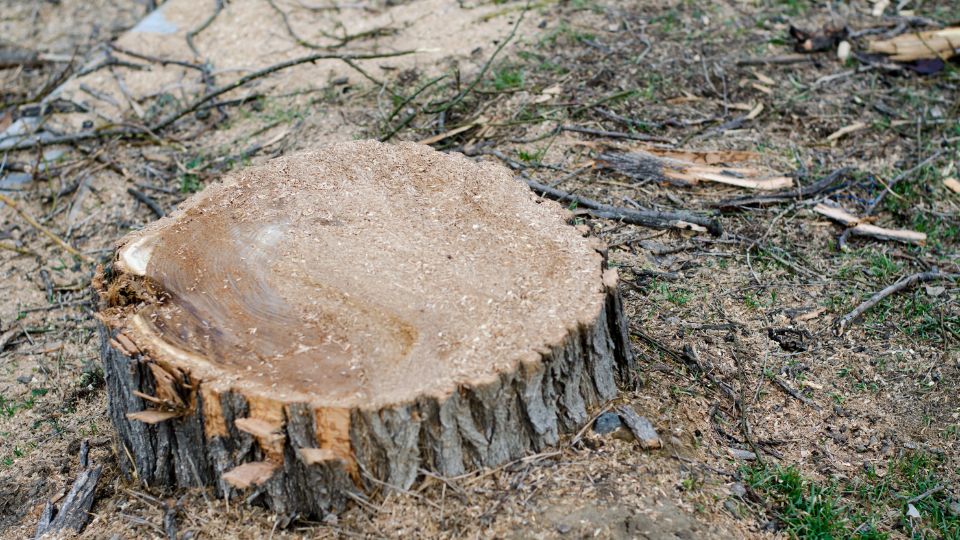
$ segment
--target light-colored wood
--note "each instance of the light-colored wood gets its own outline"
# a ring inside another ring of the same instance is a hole
[[[913,33],[903,34],[887,40],[876,40],[868,43],[868,52],[887,54],[893,61],[907,62],[923,59],[938,58],[946,60],[960,53],[960,27],[949,27],[943,29]]]
[[[448,476],[497,465],[558,444],[561,434],[582,428],[593,410],[616,397],[619,386],[632,386],[637,378],[615,271],[606,267],[604,247],[568,224],[572,214],[556,203],[540,199],[506,169],[440,153],[422,145],[351,142],[236,173],[183,204],[180,211],[122,240],[113,269],[94,280],[100,297],[101,351],[108,388],[110,415],[116,429],[121,470],[150,486],[214,486],[220,495],[252,499],[280,513],[321,516],[362,493],[382,492],[384,485],[408,489],[424,468]]]
[[[928,236],[921,232],[899,229],[889,229],[870,224],[841,208],[819,203],[814,207],[814,211],[848,227],[852,234],[871,237],[884,240],[893,240],[907,243],[924,244]]]

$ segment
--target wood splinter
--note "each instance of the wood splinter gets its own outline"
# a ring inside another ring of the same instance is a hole
[[[900,229],[890,229],[872,225],[841,208],[819,203],[812,209],[817,213],[847,226],[850,233],[855,235],[871,237],[882,240],[891,240],[915,244],[924,244],[928,236],[924,233]]]
[[[556,446],[562,434],[579,430],[595,410],[635,383],[636,370],[614,270],[606,267],[605,246],[570,226],[571,213],[555,202],[543,200],[502,166],[439,153],[423,145],[351,141],[234,173],[184,203],[178,211],[123,239],[111,272],[93,281],[100,295],[101,351],[108,388],[110,417],[117,431],[120,469],[149,486],[213,486],[222,497],[253,489],[248,498],[285,515],[321,516],[389,486],[408,490],[424,469],[447,477],[498,465]],[[642,216],[656,223],[680,216]]]

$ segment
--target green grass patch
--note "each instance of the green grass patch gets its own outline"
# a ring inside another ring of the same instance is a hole
[[[797,467],[772,464],[756,464],[742,469],[745,482],[767,502],[780,529],[793,539],[882,539],[905,536],[912,538],[960,538],[960,518],[951,507],[957,503],[950,500],[947,463],[942,457],[922,452],[908,452],[889,462],[883,473],[872,468],[843,481],[816,481],[805,476]]]
[[[503,91],[522,87],[524,83],[524,73],[522,69],[516,68],[501,68],[494,71],[493,86],[496,91]]]

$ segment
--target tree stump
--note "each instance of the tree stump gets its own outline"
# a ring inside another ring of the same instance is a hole
[[[579,429],[589,418],[589,410],[616,396],[619,385],[633,384],[635,368],[613,269],[606,269],[603,246],[567,224],[570,214],[556,203],[539,199],[503,167],[440,153],[422,145],[349,142],[279,159],[232,174],[184,203],[176,213],[122,239],[113,265],[98,275],[102,353],[121,469],[147,486],[215,486],[219,494],[260,501],[279,513],[315,516],[342,509],[346,501],[391,487],[410,488],[423,468],[448,476],[498,464],[557,444],[562,433]]]

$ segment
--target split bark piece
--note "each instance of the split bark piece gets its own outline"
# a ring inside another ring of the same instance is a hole
[[[758,190],[774,190],[788,188],[793,185],[793,180],[785,176],[766,174],[756,169],[744,167],[727,167],[697,164],[689,161],[655,156],[647,152],[638,151],[629,153],[604,153],[599,156],[599,161],[608,167],[634,179],[687,184],[697,184],[701,182],[711,182]]]
[[[148,486],[215,486],[220,496],[243,495],[285,515],[319,516],[390,486],[409,489],[423,468],[448,476],[495,465],[556,445],[562,433],[576,431],[590,419],[589,411],[616,397],[619,385],[634,385],[635,366],[614,271],[605,268],[604,246],[568,225],[569,211],[536,195],[502,166],[439,153],[423,145],[350,142],[283,159],[233,174],[183,204],[178,211],[123,239],[113,269],[98,276],[102,353],[121,469]]]
[[[872,41],[868,43],[868,52],[889,55],[891,60],[902,62],[909,62],[917,60],[939,58],[943,60],[947,60],[960,53],[960,27],[949,27],[944,29],[903,34],[891,39]]]
[[[630,406],[621,406],[617,410],[620,417],[623,422],[629,429],[639,443],[641,447],[646,450],[659,449],[662,445],[660,438],[652,424],[646,417],[641,416]]]
[[[90,511],[94,501],[95,489],[102,474],[102,466],[89,467],[88,458],[88,444],[85,440],[81,445],[80,458],[80,466],[83,470],[78,475],[66,497],[62,500],[59,509],[55,509],[53,503],[49,501],[45,505],[36,529],[35,538],[61,536],[65,530],[71,530],[77,533],[81,532],[86,525],[90,518]]]
[[[851,234],[871,237],[883,240],[891,240],[916,244],[924,244],[927,238],[925,233],[907,230],[882,228],[868,223],[864,223],[861,219],[838,207],[829,206],[820,202],[814,207],[814,211],[848,227]]]

